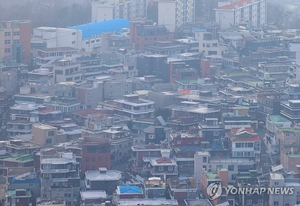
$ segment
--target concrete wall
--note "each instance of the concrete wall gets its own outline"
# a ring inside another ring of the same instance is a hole
[[[175,31],[176,21],[175,17],[176,13],[176,2],[174,1],[159,1],[158,4],[158,25],[164,25],[170,32],[174,32]]]

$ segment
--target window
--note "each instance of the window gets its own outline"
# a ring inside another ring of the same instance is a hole
[[[75,44],[75,41],[72,41],[72,44]]]
[[[48,136],[54,136],[54,131],[48,131]]]
[[[164,190],[160,190],[159,194],[162,196],[166,194],[165,193]]]
[[[33,187],[33,183],[31,183],[30,182],[29,187]]]
[[[221,165],[217,165],[216,168],[218,169],[222,169],[224,167]]]
[[[263,204],[263,199],[258,199],[258,204]]]
[[[52,144],[53,143],[52,139],[46,139],[46,144]]]
[[[149,134],[149,139],[154,139],[155,137],[155,135],[153,134]]]
[[[163,166],[159,166],[159,171],[164,171],[164,167]]]
[[[5,44],[10,44],[12,42],[9,40],[5,40]]]
[[[246,201],[246,205],[252,205],[252,200],[250,199]]]
[[[13,33],[14,36],[19,36],[19,31],[16,31],[14,32]],[[9,34],[9,36],[10,36],[10,35]]]
[[[11,36],[11,33],[9,32],[5,32],[5,36]]]
[[[13,40],[14,45],[15,44],[19,44],[20,43],[19,40]]]
[[[279,185],[279,183],[277,182],[275,182],[274,185]]]
[[[89,157],[86,157],[86,162],[89,162]]]
[[[10,48],[5,48],[5,53],[9,53],[10,52]]]
[[[76,35],[76,32],[73,32],[72,35]]]
[[[168,171],[173,171],[173,166],[168,166]]]
[[[207,162],[207,157],[203,157],[203,162]]]
[[[228,165],[228,171],[234,171],[234,165]]]
[[[272,205],[276,206],[280,204],[279,203],[278,201],[274,201],[274,204]]]
[[[92,157],[92,162],[95,162],[96,160],[96,158],[94,157]]]
[[[219,136],[219,131],[214,131],[213,134],[215,136]]]
[[[177,144],[181,144],[181,140],[177,140]]]
[[[199,141],[194,141],[195,146],[196,145],[199,144]]]

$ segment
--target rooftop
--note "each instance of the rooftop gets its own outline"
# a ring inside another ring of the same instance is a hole
[[[240,0],[236,1],[232,3],[231,3],[228,5],[222,6],[217,8],[217,10],[221,9],[222,10],[230,10],[234,9],[238,7],[241,7],[248,4],[252,3],[253,1],[253,0],[252,0]],[[254,0],[255,1],[259,1],[258,0]]]
[[[140,187],[136,186],[125,185],[123,186],[118,186],[117,189],[117,194],[120,194],[118,195],[123,194],[143,194],[143,193]]]
[[[86,179],[89,179],[91,181],[116,181],[121,179],[121,172],[116,170],[108,170],[104,173],[100,173],[100,171],[98,170],[90,170],[85,173],[86,177]]]
[[[16,157],[9,157],[2,160],[2,161],[13,162],[23,163],[33,161],[34,159],[33,155],[31,154],[28,154],[24,155]]]
[[[154,166],[164,165],[168,165],[172,166],[173,165],[177,165],[176,161],[172,159],[164,157],[160,157],[162,158],[151,158],[150,161],[151,165]]]
[[[290,121],[283,117],[279,115],[268,115],[269,120],[276,123],[289,123]]]
[[[165,188],[166,186],[166,184],[160,179],[162,178],[155,177],[151,177],[153,178],[149,178],[149,179],[144,181],[145,187],[146,188]]]
[[[105,191],[101,190],[97,190],[93,191],[82,191],[80,192],[81,200],[88,200],[103,199],[107,198],[107,195]]]
[[[83,31],[82,32],[82,39],[87,39],[91,38],[96,35],[99,35],[106,32],[111,32],[118,31],[123,28],[128,28],[130,27],[130,23],[129,21],[125,19],[117,18],[118,19],[113,19],[99,22],[95,22],[87,24],[80,25],[71,27],[70,28]]]
[[[123,199],[118,201],[118,206],[135,206],[139,205],[150,206],[177,206],[179,205],[177,201],[178,200],[163,199],[165,198],[159,199],[155,198],[157,199]]]
[[[168,181],[169,185],[171,189],[197,189],[197,186],[196,186],[194,178],[190,177],[180,177],[176,178],[169,178]]]
[[[25,196],[30,196],[31,198],[32,194],[30,189],[8,189],[10,190],[6,190],[8,191],[6,192],[9,197],[16,196],[16,192],[19,191],[17,192],[24,191],[25,192]],[[23,196],[22,194],[21,196]]]

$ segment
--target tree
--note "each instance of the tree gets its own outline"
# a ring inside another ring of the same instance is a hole
[[[172,112],[170,109],[164,108],[159,108],[159,109],[155,111],[155,117],[161,116],[166,122],[171,116],[172,114]]]

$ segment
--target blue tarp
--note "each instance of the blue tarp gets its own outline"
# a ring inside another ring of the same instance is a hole
[[[133,194],[142,193],[141,189],[137,186],[119,186],[119,187],[121,194]]]
[[[97,22],[86,24],[75,26],[70,27],[70,28],[80,30],[82,30],[82,39],[88,39],[92,37],[93,36],[98,35],[102,33],[109,32],[114,32],[118,31],[123,28],[127,28],[127,30],[130,26],[130,21],[129,21],[125,19],[117,18],[119,19],[114,19],[105,21]]]

